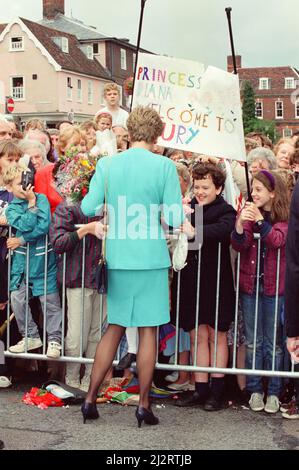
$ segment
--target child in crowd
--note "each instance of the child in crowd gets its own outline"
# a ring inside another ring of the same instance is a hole
[[[37,325],[33,320],[29,306],[28,309],[27,330],[26,326],[26,282],[34,297],[40,297],[43,310],[46,304],[46,327],[48,335],[48,343],[47,356],[53,358],[59,358],[61,347],[61,328],[62,314],[56,278],[56,260],[53,250],[46,237],[50,224],[50,209],[48,201],[44,195],[34,193],[32,185],[28,185],[25,191],[22,187],[22,176],[24,169],[18,165],[12,165],[6,169],[3,175],[3,180],[8,190],[12,192],[14,196],[6,211],[6,217],[8,222],[16,232],[16,236],[8,239],[7,247],[13,251],[10,288],[11,292],[11,302],[22,340],[8,349],[13,353],[24,353],[27,345],[27,350],[34,350],[42,345]],[[26,269],[27,255],[26,243],[29,243],[29,270]],[[45,257],[47,251],[47,269],[45,272]],[[27,342],[25,338],[28,334]]]
[[[187,258],[187,265],[181,272],[179,325],[186,331],[190,332],[191,348],[194,363],[198,366],[203,367],[213,366],[223,368],[227,367],[228,357],[227,334],[235,309],[234,301],[235,297],[230,256],[230,235],[234,227],[236,213],[232,206],[226,203],[221,195],[223,191],[225,182],[225,174],[217,165],[206,162],[196,164],[192,171],[194,196],[191,202],[191,225],[187,220],[182,228],[189,236],[202,230],[202,246],[198,249],[189,250]],[[195,392],[192,396],[176,401],[177,406],[197,406],[204,405],[205,411],[215,411],[221,409],[223,405],[224,375],[211,373],[211,388],[208,373],[195,373]],[[175,324],[176,310],[178,277],[175,272],[172,287],[172,319]],[[200,259],[199,306],[198,324],[196,323],[198,265]],[[218,293],[218,299],[216,299],[218,262],[220,252],[220,283]],[[217,342],[217,357],[214,365],[214,354],[215,342]],[[201,209],[203,214],[203,223],[197,215]],[[195,349],[198,350],[194,359]],[[216,317],[218,304],[218,319]],[[196,337],[196,329],[198,325],[198,332]],[[221,243],[221,252],[218,251]]]
[[[235,229],[232,234],[232,245],[235,250],[241,253],[240,282],[240,295],[244,320],[247,349],[246,354],[246,368],[250,369],[254,367],[258,370],[272,370],[274,350],[274,362],[275,370],[282,370],[282,335],[280,317],[283,302],[285,265],[285,248],[288,225],[289,205],[289,198],[283,181],[279,174],[275,174],[266,170],[262,170],[253,177],[252,190],[253,203],[247,203],[237,219]],[[260,411],[264,410],[269,413],[276,413],[279,409],[279,396],[281,389],[281,377],[270,377],[268,381],[267,397],[266,406],[264,402],[264,390],[261,376],[247,376],[246,390],[252,395],[249,402],[250,408],[254,411]],[[276,294],[277,272],[279,268],[278,302],[276,302]],[[254,238],[254,234],[259,234],[261,238],[260,251],[258,247],[258,241]],[[256,303],[258,299],[257,319],[256,316]],[[280,251],[280,263],[278,267],[278,255]],[[252,356],[255,349],[255,358]]]
[[[13,194],[7,190],[3,180],[3,174],[9,166],[13,164],[19,160],[22,154],[19,149],[12,140],[4,140],[0,142],[0,327],[2,326],[7,318],[8,285],[8,274],[7,251],[7,247],[6,245],[9,233],[9,229],[7,226],[6,211],[10,202],[13,200]],[[10,338],[15,337],[16,341],[19,338],[15,328],[13,326],[10,331]],[[8,370],[6,366],[0,364],[0,377]],[[3,379],[2,383],[7,385],[2,386],[8,386],[10,382]],[[3,334],[2,340],[6,346],[6,335]]]
[[[106,112],[101,112],[97,114],[95,118],[95,122],[98,130],[101,132],[102,132],[107,129],[111,130],[112,126],[112,116],[110,113]]]

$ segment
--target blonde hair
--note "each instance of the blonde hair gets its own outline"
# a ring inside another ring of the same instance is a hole
[[[117,91],[118,95],[120,95],[118,86],[114,83],[110,82],[111,83],[107,83],[104,87],[104,91],[103,89],[104,98],[108,92],[114,90],[112,91]]]
[[[67,146],[69,141],[75,137],[78,141],[78,145],[79,144],[83,136],[79,128],[74,126],[67,126],[59,135],[59,137],[57,145],[57,150],[60,155],[64,155],[65,149]]]
[[[191,180],[191,177],[187,166],[181,163],[177,162],[175,162],[176,167],[179,178],[180,177],[188,184],[190,184]]]
[[[2,175],[3,181],[5,185],[11,185],[14,180],[25,170],[25,167],[22,166],[18,164],[14,165],[11,165],[6,168]]]
[[[110,113],[106,112],[99,112],[95,117],[95,122],[97,126],[98,124],[100,119],[103,118],[109,119],[111,123],[111,127],[112,125],[112,115]]]
[[[289,138],[281,138],[277,143],[275,146],[273,151],[275,155],[276,156],[279,150],[279,147],[284,144],[288,144],[292,146],[294,149],[295,150],[294,142]]]
[[[39,130],[44,131],[45,129],[45,127],[42,121],[38,119],[33,119],[29,121],[28,121],[25,126],[25,132],[29,131],[30,130]]]
[[[155,110],[148,106],[147,107],[137,106],[131,113],[127,121],[127,126],[131,142],[139,142],[144,141],[147,143],[154,143],[157,139],[162,134],[164,125],[159,115]]]

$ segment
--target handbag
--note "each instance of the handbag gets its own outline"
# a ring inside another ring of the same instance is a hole
[[[107,294],[108,286],[108,267],[106,259],[106,240],[107,232],[103,239],[102,244],[101,255],[97,266],[96,273],[96,286],[98,293],[102,295]],[[103,221],[104,225],[108,225],[107,197],[107,181],[106,179],[105,190],[105,196],[103,216]]]
[[[177,244],[174,250],[172,260],[173,269],[177,272],[181,270],[185,267],[187,263],[186,262],[188,251],[188,238],[186,234],[184,233],[180,233]]]

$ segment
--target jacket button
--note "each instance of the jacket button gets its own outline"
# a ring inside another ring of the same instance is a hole
[[[253,264],[255,264],[255,261],[250,262]]]

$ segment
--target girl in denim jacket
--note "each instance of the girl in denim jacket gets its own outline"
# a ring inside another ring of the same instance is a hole
[[[269,370],[282,370],[282,334],[279,316],[283,302],[285,269],[286,265],[285,256],[285,247],[288,227],[289,203],[288,195],[282,178],[278,175],[264,169],[254,176],[252,184],[252,193],[253,203],[247,203],[241,213],[236,222],[235,230],[232,234],[232,245],[235,250],[241,253],[240,272],[240,296],[244,318],[246,342],[247,346],[246,357],[246,369]],[[266,406],[264,402],[262,376],[247,376],[246,387],[251,396],[249,403],[250,407],[253,411],[260,411],[264,410],[269,413],[276,413],[279,409],[279,402],[278,397],[281,390],[281,379],[276,377],[269,377],[268,384]],[[255,236],[259,235],[260,243]]]

